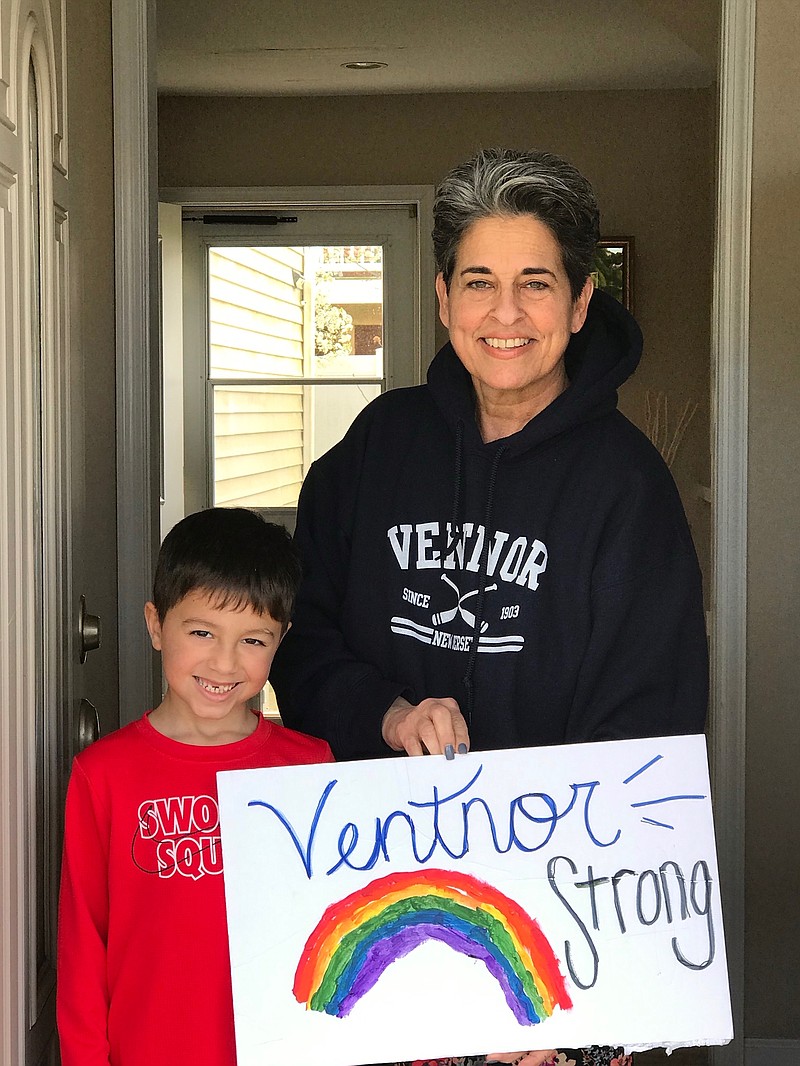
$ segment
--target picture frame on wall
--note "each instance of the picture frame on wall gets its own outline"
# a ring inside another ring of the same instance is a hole
[[[633,237],[605,237],[598,241],[591,273],[595,286],[608,292],[622,303],[633,314],[633,261],[634,241]]]

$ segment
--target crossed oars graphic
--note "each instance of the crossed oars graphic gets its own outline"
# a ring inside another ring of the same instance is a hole
[[[476,589],[462,595],[457,586],[446,574],[442,574],[441,579],[451,587],[459,598],[457,604],[451,609],[432,615],[432,625],[440,626],[453,620],[458,613],[468,625],[474,628],[476,619],[474,613],[463,606],[464,602],[472,597],[477,595],[480,590]],[[489,623],[484,620],[481,624],[480,633],[484,633],[488,628]],[[497,589],[497,585],[493,584],[486,587],[485,592],[489,592]]]

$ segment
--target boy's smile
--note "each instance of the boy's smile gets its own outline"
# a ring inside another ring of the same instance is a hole
[[[196,677],[196,679],[202,688],[208,692],[224,696],[238,685],[238,681],[228,685],[216,685],[204,678]]]
[[[168,688],[162,704],[150,716],[151,723],[168,736],[190,743],[225,743],[249,734],[256,726],[246,704],[265,686],[274,655],[283,635],[283,627],[269,615],[261,614],[249,605],[238,607],[219,605],[219,597],[202,590],[193,590],[167,612],[163,622],[159,621],[155,605],[147,603],[145,615],[154,648],[161,652],[163,669]]]

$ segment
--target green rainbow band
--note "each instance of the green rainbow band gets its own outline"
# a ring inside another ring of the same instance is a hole
[[[388,875],[328,907],[308,939],[296,971],[293,989],[296,999],[311,1009],[344,1016],[393,961],[404,955],[424,939],[440,940],[457,950],[481,959],[499,982],[509,1006],[522,1024],[533,1024],[551,1015],[556,1006],[566,1009],[572,1007],[557,960],[538,924],[515,903],[496,889],[474,877],[456,872],[429,869]]]

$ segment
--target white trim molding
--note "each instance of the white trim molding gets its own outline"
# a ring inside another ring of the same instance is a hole
[[[119,674],[120,716],[123,722],[139,715],[158,700],[152,650],[139,609],[150,596],[153,559],[159,542],[158,485],[155,462],[157,421],[153,416],[158,400],[154,361],[157,357],[157,178],[156,173],[155,0],[112,0],[114,135],[116,353],[117,389],[117,498]]]
[[[712,347],[714,392],[713,495],[715,504],[713,589],[711,743],[717,838],[735,1038],[728,1046],[711,1049],[712,1066],[741,1066],[744,1061],[744,933],[746,676],[747,472],[751,178],[756,0],[723,0],[720,55],[718,187]]]

